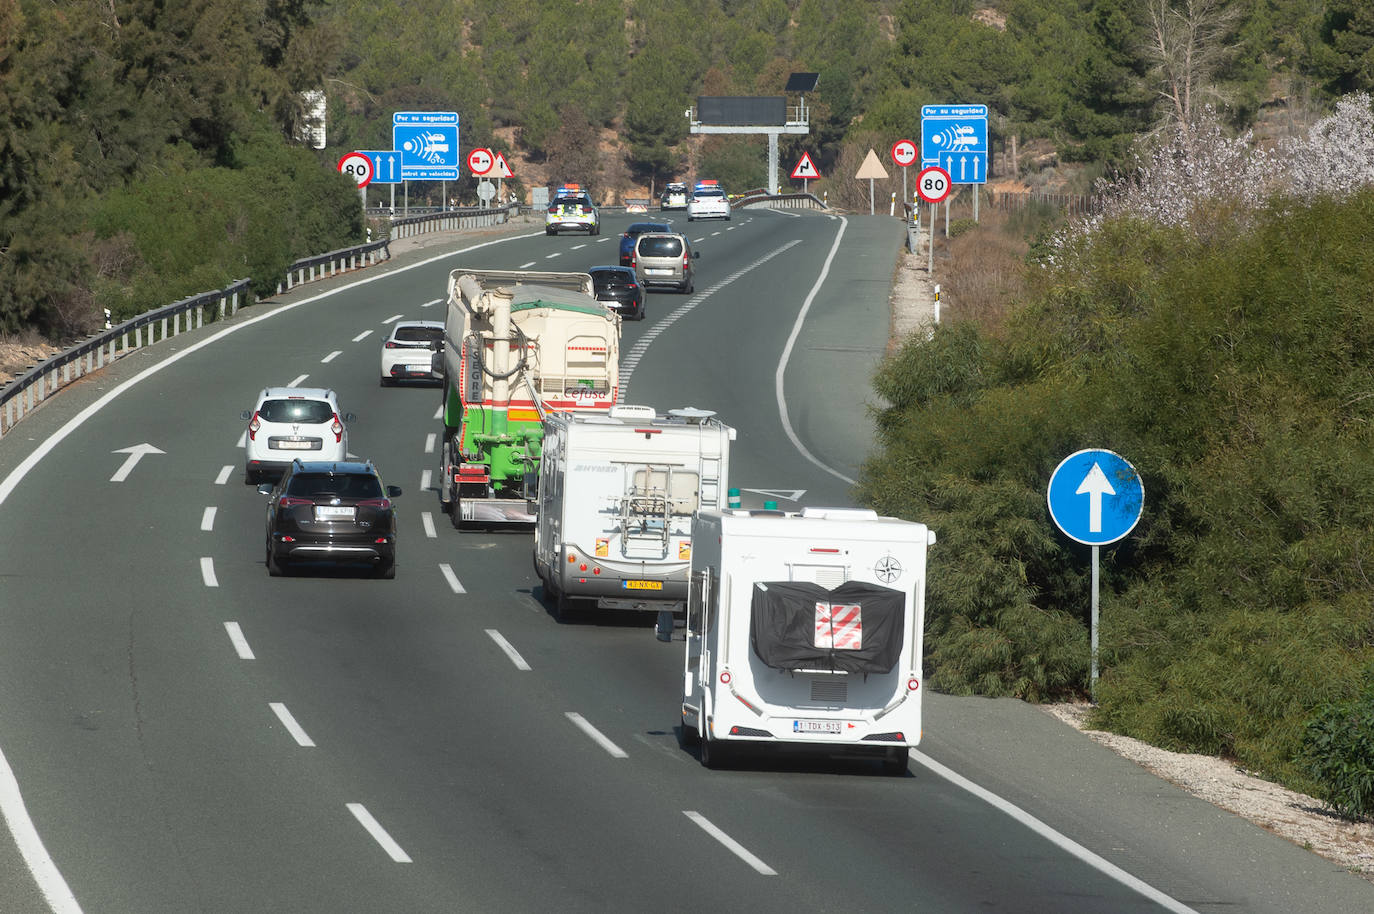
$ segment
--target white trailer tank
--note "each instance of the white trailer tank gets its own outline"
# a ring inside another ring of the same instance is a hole
[[[573,601],[594,601],[599,608],[680,611],[685,604],[692,547],[692,516],[698,509],[724,507],[728,482],[730,444],[736,431],[715,418],[713,412],[691,408],[673,409],[661,415],[649,406],[614,405],[606,415],[553,412],[544,418],[533,557],[536,570],[547,592],[555,598],[560,619],[573,607]]]
[[[790,744],[839,750],[880,758],[889,773],[906,773],[909,748],[918,744],[922,734],[921,696],[926,556],[936,537],[925,525],[855,509],[806,508],[799,513],[739,510],[701,511],[694,524],[681,714],[684,737],[700,741],[702,764],[716,768],[734,747],[748,744],[761,751]]]

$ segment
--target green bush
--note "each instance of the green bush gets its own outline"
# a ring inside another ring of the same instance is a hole
[[[1317,787],[1316,795],[1343,816],[1353,819],[1374,815],[1374,685],[1369,685],[1357,699],[1324,705],[1306,726],[1299,760]]]
[[[978,228],[978,221],[968,218],[954,220],[950,223],[948,233],[951,238],[957,237]]]

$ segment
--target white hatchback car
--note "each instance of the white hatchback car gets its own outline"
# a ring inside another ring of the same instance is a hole
[[[380,359],[380,386],[389,386],[400,380],[442,381],[442,375],[435,370],[433,357],[436,351],[442,351],[444,335],[444,323],[439,321],[397,321],[393,326],[390,334],[383,342]]]
[[[248,424],[245,440],[245,481],[255,485],[264,473],[282,471],[298,458],[314,461],[346,461],[348,452],[346,423],[354,419],[353,414],[341,414],[335,392],[329,389],[278,387],[262,389],[253,408],[242,413]]]

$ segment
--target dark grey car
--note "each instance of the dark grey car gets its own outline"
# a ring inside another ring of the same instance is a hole
[[[364,461],[295,461],[288,467],[279,482],[259,485],[258,491],[270,496],[267,508],[265,556],[268,573],[277,577],[299,560],[369,565],[376,576],[389,579],[395,576],[396,542],[395,508],[391,500],[402,493],[398,486],[384,486],[374,465]]]

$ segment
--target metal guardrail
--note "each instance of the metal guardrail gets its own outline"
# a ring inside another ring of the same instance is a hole
[[[758,204],[766,204],[779,207],[790,208],[828,209],[827,205],[812,193],[803,194],[755,194],[747,197],[743,197],[734,202],[733,206],[740,208]]]
[[[97,334],[30,368],[22,375],[0,386],[0,438],[44,400],[75,380],[143,347],[204,325],[206,307],[218,306],[211,316],[212,321],[234,315],[241,305],[240,299],[251,300],[250,280],[242,278],[224,289],[200,294],[148,312]]]
[[[288,267],[286,277],[277,283],[276,292],[280,294],[302,283],[336,275],[341,272],[368,266],[390,258],[389,239],[338,250],[296,261]]]
[[[491,226],[507,222],[512,214],[518,211],[518,203],[504,206],[484,208],[451,209],[418,216],[391,220],[389,239],[394,240],[435,231],[444,231]]]

